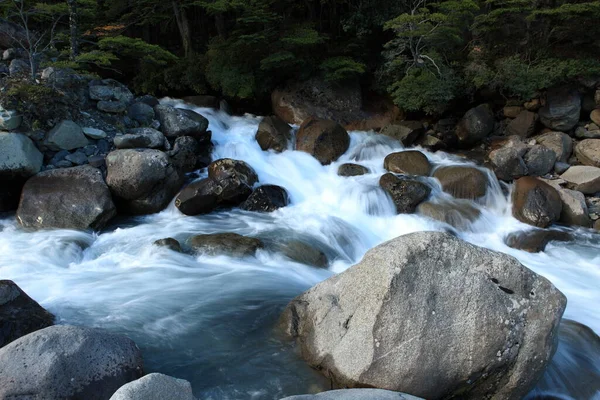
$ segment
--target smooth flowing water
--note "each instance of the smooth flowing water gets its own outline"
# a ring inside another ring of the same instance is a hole
[[[357,263],[368,249],[394,237],[417,231],[454,229],[447,225],[418,215],[396,215],[394,205],[378,185],[386,154],[404,149],[397,141],[368,132],[351,132],[351,148],[335,164],[323,166],[308,154],[290,150],[279,154],[261,151],[253,136],[261,119],[253,116],[233,117],[211,109],[195,109],[209,119],[215,145],[212,159],[229,158],[244,160],[256,170],[261,184],[274,184],[287,188],[292,204],[268,215],[233,209],[195,217],[183,216],[172,204],[163,212],[148,216],[120,220],[98,233],[63,230],[28,232],[21,230],[11,214],[0,218],[0,278],[14,280],[31,296],[56,315],[59,323],[99,327],[129,335],[142,349],[147,370],[160,372],[189,380],[193,385],[195,394],[202,399],[278,399],[285,396],[328,389],[328,382],[298,359],[292,348],[274,334],[274,326],[281,310],[292,298],[322,280]],[[475,205],[483,212],[479,219],[457,235],[471,243],[513,255],[528,267],[550,279],[569,298],[565,317],[585,324],[600,333],[600,235],[581,229],[574,232],[577,242],[549,245],[545,253],[531,254],[508,248],[502,239],[510,232],[530,228],[511,217],[510,204],[497,181],[489,188],[487,197]],[[331,261],[329,270],[319,269],[300,264],[270,250],[260,250],[256,256],[242,259],[185,255],[151,245],[155,240],[171,236],[183,242],[193,234],[231,232],[258,237],[269,243],[279,243],[294,239],[302,240],[325,252]],[[338,165],[347,162],[357,162],[371,169],[369,175],[347,178],[337,176]],[[470,163],[465,160],[446,154],[424,152],[435,166]],[[574,393],[560,376],[552,380],[551,389],[559,393]],[[435,200],[452,200],[442,192],[436,180],[429,178]],[[590,362],[598,374],[600,360]],[[193,108],[183,103],[165,99],[181,107]]]

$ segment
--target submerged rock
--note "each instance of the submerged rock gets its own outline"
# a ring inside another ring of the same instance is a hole
[[[417,208],[417,212],[425,216],[448,224],[460,230],[465,230],[480,217],[481,212],[468,201],[464,200],[456,200],[452,202],[435,202],[429,201],[421,203]]]
[[[384,168],[393,173],[414,175],[429,176],[431,169],[431,164],[425,155],[419,151],[405,151],[401,152],[398,152],[387,155],[384,160]]]
[[[296,149],[311,154],[323,165],[327,165],[335,161],[348,150],[350,142],[350,137],[344,128],[339,124],[333,121],[308,118],[301,126],[296,136]]]
[[[331,379],[337,386],[356,387],[371,387],[406,392],[429,399],[453,398],[474,399],[519,399],[524,397],[538,380],[555,351],[558,326],[566,305],[566,298],[547,279],[532,272],[510,256],[474,246],[448,234],[437,232],[420,232],[399,237],[370,250],[359,264],[319,284],[296,298],[286,307],[280,320],[280,328],[299,345],[302,358]]]
[[[439,168],[434,172],[433,176],[439,180],[442,187],[443,191],[457,198],[464,199],[474,200],[485,196],[489,182],[488,178],[485,173],[475,167],[463,166],[449,166]]]
[[[264,212],[271,212],[281,208],[286,207],[289,203],[289,199],[287,191],[282,187],[274,185],[266,185],[256,188],[252,193],[240,206],[241,209],[249,211]]]
[[[183,252],[181,245],[176,239],[170,238],[166,238],[164,239],[160,239],[155,241],[153,244],[160,247],[165,247],[173,251],[178,252]]]
[[[0,349],[0,399],[33,399],[56,400],[73,399],[106,400],[119,388],[125,384],[142,376],[143,369],[141,352],[132,340],[124,336],[112,334],[96,329],[58,325],[42,329],[20,338]]]
[[[265,247],[260,239],[243,236],[235,233],[217,233],[215,234],[206,234],[193,236],[188,241],[189,246],[198,253],[214,256],[217,255],[225,255],[235,257],[253,256],[259,248]]]
[[[532,177],[523,177],[516,181],[513,189],[512,198],[512,212],[514,217],[524,223],[542,228],[545,228],[558,221],[562,211],[562,202],[558,193],[555,188],[540,180]]]
[[[12,281],[8,280],[0,280],[0,348],[15,340],[32,332],[45,328],[54,324],[54,316],[32,299]]]
[[[296,240],[292,240],[284,244],[280,248],[281,252],[287,257],[297,262],[308,265],[320,268],[327,268],[329,263],[326,255],[321,251],[304,242]]]
[[[395,205],[398,214],[415,212],[417,206],[426,199],[428,198],[431,192],[431,188],[427,185],[417,180],[405,178],[400,178],[393,174],[387,173],[380,178],[379,184],[391,197]]]
[[[509,247],[533,253],[543,252],[548,244],[553,241],[568,242],[573,240],[572,235],[566,232],[551,230],[532,230],[530,231],[526,231],[514,232],[508,235],[505,240],[506,243]]]
[[[369,173],[369,169],[361,165],[349,163],[346,163],[339,166],[338,171],[339,176],[347,177],[358,176],[364,175]]]
[[[263,151],[272,150],[278,152],[282,152],[286,150],[291,140],[291,127],[277,116],[270,116],[263,119],[259,125],[255,138]]]
[[[158,373],[152,373],[123,386],[116,391],[110,400],[196,400],[192,392],[192,388],[190,382],[162,374]]]

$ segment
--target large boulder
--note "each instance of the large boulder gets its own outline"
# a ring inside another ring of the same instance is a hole
[[[418,205],[428,198],[431,192],[431,188],[427,185],[417,180],[397,176],[391,173],[386,173],[380,179],[379,184],[389,195],[395,204],[397,213],[399,214],[408,213],[414,213]]]
[[[191,384],[187,381],[158,373],[152,373],[134,381],[126,384],[117,390],[109,400],[197,400],[193,395]]]
[[[16,217],[20,224],[27,228],[41,229],[52,228],[75,229],[101,229],[110,219],[116,215],[116,209],[107,186],[100,170],[87,165],[77,167],[44,171],[29,179],[24,186]]]
[[[271,116],[269,117],[265,117],[260,123],[255,137],[262,150],[266,151],[269,150],[273,150],[277,152],[281,152],[287,149],[292,137],[291,132],[291,127],[277,116]]]
[[[576,90],[564,88],[553,89],[548,91],[546,99],[546,105],[539,110],[540,120],[546,127],[554,131],[560,131],[565,132],[569,131],[575,127],[579,121],[582,101],[580,93]]]
[[[150,128],[134,128],[124,135],[118,135],[113,139],[115,147],[118,149],[145,148],[158,149],[163,148],[166,140],[164,136],[160,131]]]
[[[489,182],[487,175],[483,172],[475,167],[463,166],[449,166],[439,168],[434,172],[433,176],[439,180],[444,192],[448,193],[456,198],[475,200],[485,196]]]
[[[384,168],[389,171],[394,173],[425,176],[429,176],[431,169],[431,164],[426,156],[421,151],[405,151],[403,152],[398,152],[387,155],[384,160]]]
[[[554,151],[557,157],[557,161],[563,162],[567,162],[572,154],[573,148],[573,141],[570,136],[562,132],[549,132],[536,137],[535,138],[537,143]]]
[[[170,137],[187,136],[191,136],[201,140],[207,135],[208,121],[205,117],[191,110],[177,108],[167,105],[158,105],[153,108],[157,115],[161,125],[161,130],[165,136]]]
[[[600,191],[600,168],[588,166],[571,166],[566,172],[561,175],[561,179],[567,182],[567,187],[570,189],[581,192],[584,194],[592,195]]]
[[[301,126],[296,136],[296,149],[311,154],[323,165],[327,165],[336,160],[349,149],[350,137],[344,128],[339,124],[330,120],[324,120],[308,118]]]
[[[0,179],[17,178],[27,178],[39,172],[42,166],[43,156],[31,140],[26,136],[21,134],[15,133],[0,132]]]
[[[600,139],[587,139],[578,143],[575,148],[575,153],[578,159],[582,164],[596,167],[600,167]]]
[[[281,208],[286,207],[289,203],[289,197],[287,191],[282,187],[274,185],[266,185],[256,188],[252,193],[240,206],[240,208],[247,211],[266,212],[271,212]]]
[[[30,333],[47,327],[53,325],[54,321],[54,316],[32,299],[12,281],[8,280],[0,280],[0,348],[17,339]]]
[[[312,395],[299,395],[286,397],[280,400],[421,400],[414,396],[397,392],[378,389],[343,389],[341,390],[334,390]]]
[[[466,145],[473,145],[489,136],[493,131],[495,122],[493,113],[488,104],[482,104],[468,111],[459,122],[456,128],[456,134],[460,143]]]
[[[5,399],[74,400],[78,399],[95,400],[106,400],[123,385],[142,376],[143,369],[141,352],[132,340],[122,335],[111,334],[97,329],[58,325],[39,330],[21,338],[0,349],[0,398]]]
[[[161,151],[150,149],[126,149],[124,150],[116,150],[108,154],[106,158],[107,170],[107,183],[114,196],[118,208],[124,212],[134,214],[148,214],[158,212],[165,208],[180,188],[183,182],[182,177],[167,155]]]
[[[427,399],[447,398],[509,400],[523,398],[542,375],[556,348],[557,331],[567,300],[547,279],[532,272],[510,256],[474,246],[446,233],[436,232],[420,232],[399,237],[370,250],[359,264],[319,284],[296,298],[286,307],[280,320],[280,328],[298,344],[303,359],[330,378],[335,385],[349,387],[370,387],[411,393]]]
[[[188,240],[188,244],[195,252],[212,256],[221,255],[225,255],[235,257],[242,257],[255,255],[256,251],[264,246],[260,239],[243,236],[235,233],[217,233],[215,234],[205,234],[193,236]]]
[[[543,228],[545,228],[558,221],[562,211],[562,202],[556,189],[544,182],[533,177],[523,177],[516,181],[512,193],[512,213],[515,218],[527,224]]]
[[[73,121],[67,120],[63,120],[55,126],[52,130],[48,132],[46,139],[46,145],[53,150],[71,150],[83,147],[89,144],[88,140],[85,136],[81,127]]]
[[[525,138],[529,137],[535,134],[536,128],[539,118],[537,114],[529,111],[521,111],[516,118],[511,121],[506,128],[506,135],[515,135],[520,137]]]

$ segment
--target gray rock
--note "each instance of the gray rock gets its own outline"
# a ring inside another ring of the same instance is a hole
[[[545,228],[558,221],[562,211],[562,202],[557,190],[542,180],[531,177],[524,177],[516,180],[512,194],[512,212],[513,216],[522,222],[542,228]]]
[[[47,327],[53,325],[54,321],[54,316],[32,299],[17,285],[13,281],[7,280],[0,280],[0,348],[17,339],[30,333]]]
[[[0,399],[61,400],[68,399],[105,400],[123,385],[142,376],[143,370],[141,354],[135,343],[125,336],[112,334],[96,329],[68,326],[51,326],[23,337],[0,349]]]
[[[5,50],[4,50],[2,59],[4,60],[2,61],[12,61],[13,59],[23,57],[23,53],[22,49],[13,48],[9,48]]]
[[[106,165],[105,160],[105,156],[101,155],[94,155],[88,157],[88,164],[96,168],[101,168],[105,166]]]
[[[311,266],[322,268],[327,268],[329,263],[326,255],[321,251],[301,241],[293,240],[282,245],[279,250],[287,257],[297,262]]]
[[[219,255],[225,255],[235,257],[240,257],[251,256],[255,254],[257,250],[263,247],[262,241],[256,238],[248,237],[233,233],[217,233],[215,234],[206,234],[193,236],[188,240],[188,244],[195,252],[212,256]]]
[[[184,173],[195,171],[199,165],[198,155],[200,152],[200,146],[197,141],[197,140],[189,136],[181,136],[176,138],[172,149],[168,153],[169,156],[180,171]]]
[[[277,116],[270,116],[263,119],[259,125],[255,138],[263,151],[266,151],[271,149],[277,152],[285,151],[288,147],[291,140],[291,127]]]
[[[454,398],[469,399],[521,399],[529,392],[543,373],[556,348],[557,330],[566,305],[566,298],[547,279],[532,272],[510,256],[474,246],[446,233],[436,232],[420,232],[399,237],[370,250],[359,264],[319,284],[296,298],[286,307],[280,320],[280,328],[290,337],[295,339],[303,359],[327,376],[338,386],[379,388],[410,393],[428,399]]]
[[[125,103],[121,101],[106,101],[102,100],[97,103],[97,106],[98,110],[109,113],[116,113],[114,114],[124,113],[126,110],[126,103]]]
[[[107,136],[106,132],[100,129],[98,129],[90,127],[83,127],[82,130],[85,135],[90,138],[96,140],[105,138]]]
[[[449,166],[436,169],[433,176],[439,180],[443,190],[456,198],[474,200],[485,196],[489,182],[487,175],[483,172],[475,167],[461,166]]]
[[[132,382],[128,383],[117,390],[110,400],[196,400],[192,392],[191,384],[187,380],[178,379],[165,375],[157,373],[152,373]]]
[[[89,86],[89,95],[92,100],[103,101],[109,101],[113,99],[113,91],[111,87],[100,85]]]
[[[27,178],[39,172],[41,168],[43,160],[43,156],[28,137],[24,135],[16,133],[12,133],[0,132],[0,178]]]
[[[560,174],[558,175],[562,174],[568,170],[571,166],[570,164],[562,162],[559,162],[557,161],[554,166],[554,169],[555,173]]]
[[[161,124],[161,130],[165,136],[170,137],[187,136],[191,136],[203,142],[207,134],[208,120],[201,115],[191,110],[181,109],[166,105],[157,105],[154,110]]]
[[[129,117],[144,126],[150,125],[155,118],[155,113],[153,107],[143,102],[137,102],[128,107],[128,112]]]
[[[79,151],[72,154],[67,155],[64,159],[75,165],[83,165],[88,163],[88,156],[84,153]]]
[[[585,128],[580,126],[575,131],[575,136],[580,139],[600,139],[600,129],[591,129],[589,130]]]
[[[98,150],[97,146],[93,145],[88,145],[83,148],[83,152],[84,152],[86,156],[90,156],[98,154]]]
[[[405,151],[401,152],[392,153],[386,156],[384,160],[384,168],[389,171],[394,173],[425,176],[429,176],[432,167],[427,157],[421,151]]]
[[[552,150],[556,153],[557,160],[563,162],[567,162],[572,154],[573,148],[573,140],[566,134],[562,132],[549,132],[542,135],[535,137],[537,143],[548,148]]]
[[[456,128],[456,134],[460,143],[471,145],[481,141],[491,134],[494,128],[494,116],[490,107],[487,104],[483,104],[469,110],[459,122]]]
[[[65,159],[66,160],[62,160],[55,163],[54,166],[57,168],[68,168],[73,167],[73,163]]]
[[[389,195],[395,204],[397,213],[399,214],[406,213],[413,213],[419,204],[428,198],[431,192],[431,188],[427,185],[417,180],[405,178],[400,178],[393,174],[387,173],[380,178],[379,184]]]
[[[117,207],[124,212],[134,214],[148,214],[158,212],[165,208],[180,188],[183,180],[179,173],[166,154],[159,150],[147,149],[127,149],[125,150],[116,150],[108,154],[106,158],[107,170],[107,183],[116,199]]]
[[[318,160],[322,165],[327,165],[336,160],[348,150],[350,142],[350,137],[344,128],[339,124],[333,121],[310,118],[303,122],[296,135],[296,149],[310,154]]]
[[[509,247],[533,253],[538,253],[544,251],[546,247],[549,243],[554,241],[563,242],[568,242],[573,240],[573,236],[569,233],[555,230],[541,230],[535,229],[535,230],[515,232],[509,234],[505,240]]]
[[[534,145],[529,149],[524,158],[525,165],[527,166],[528,174],[532,176],[542,176],[550,172],[554,167],[557,157],[554,151],[544,146],[538,145]]]
[[[89,95],[92,100],[105,101],[119,101],[128,104],[132,101],[134,97],[130,90],[124,85],[113,79],[103,79],[99,85],[91,85],[89,88]]]
[[[9,68],[9,72],[11,77],[21,77],[29,74],[31,70],[29,63],[27,61],[20,59],[13,59],[10,63]]]
[[[562,201],[562,211],[559,221],[565,224],[578,226],[589,227],[591,226],[591,221],[588,214],[588,208],[583,193],[577,191],[566,189],[557,190]]]
[[[506,135],[515,135],[520,137],[525,138],[529,137],[535,134],[536,128],[539,118],[537,114],[529,111],[521,111],[516,118],[511,121],[508,125],[506,129]]]
[[[518,150],[514,147],[506,146],[490,152],[489,157],[492,167],[497,178],[504,181],[511,181],[527,175],[529,172],[526,164]]]
[[[582,164],[596,167],[600,167],[600,139],[587,139],[578,143],[575,148],[575,153],[578,159]]]
[[[565,180],[569,189],[575,190],[583,193],[584,194],[592,195],[600,191],[600,168],[589,166],[573,166],[561,175],[561,179]]]
[[[364,175],[369,173],[369,169],[361,165],[349,163],[346,163],[339,166],[338,171],[338,175],[341,176],[347,177]]]
[[[82,166],[73,168],[49,170],[42,172],[29,179],[24,186],[17,214],[17,219],[21,225],[27,228],[43,229],[50,228],[79,229],[101,229],[110,219],[116,215],[116,210],[111,197],[110,192],[99,170],[90,166]]]
[[[22,116],[15,110],[7,110],[0,106],[0,129],[4,130],[8,130],[8,131],[17,129],[21,125],[22,121]]]
[[[74,122],[69,120],[64,120],[59,123],[47,134],[46,141],[46,145],[53,150],[71,150],[83,147],[89,144],[88,140],[85,136],[80,126]]]
[[[129,134],[115,136],[113,140],[114,144],[117,149],[121,149],[144,148],[159,149],[164,147],[165,139],[164,135],[159,131],[149,128],[136,128],[129,130]]]
[[[100,153],[104,154],[108,153],[111,148],[111,145],[107,140],[101,139],[97,141],[97,146]]]
[[[414,396],[397,392],[389,391],[378,389],[343,389],[341,390],[334,390],[321,393],[314,395],[302,395],[292,396],[281,399],[282,400],[423,400]]]
[[[581,96],[577,90],[562,88],[548,90],[547,94],[546,105],[539,110],[540,119],[543,124],[550,129],[557,131],[567,132],[574,128],[579,121],[582,101]]]
[[[274,185],[266,185],[256,188],[251,194],[240,206],[240,208],[247,211],[264,212],[272,212],[280,208],[286,207],[289,203],[289,199],[287,191],[282,187]]]

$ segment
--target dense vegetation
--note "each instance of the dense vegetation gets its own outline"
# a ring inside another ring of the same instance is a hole
[[[390,95],[399,106],[410,111],[421,110],[432,114],[444,112],[454,100],[468,98],[483,90],[491,90],[504,96],[527,100],[543,89],[567,81],[591,78],[599,75],[600,2],[575,0],[302,0],[138,0],[118,1],[96,0],[50,0],[43,2],[28,0],[4,0],[0,5],[4,18],[31,29],[37,37],[45,34],[38,48],[30,51],[42,64],[57,64],[129,81],[137,91],[155,93],[215,93],[234,99],[247,99],[256,103],[265,102],[273,88],[289,79],[304,79],[318,75],[332,81],[360,79],[365,88]]]

